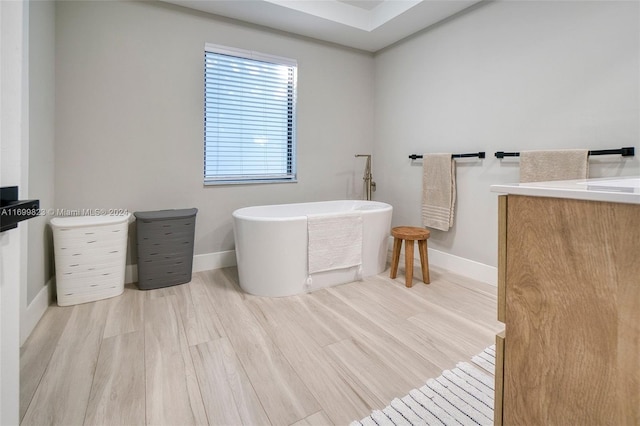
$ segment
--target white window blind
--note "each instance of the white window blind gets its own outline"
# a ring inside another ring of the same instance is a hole
[[[207,44],[205,50],[205,129],[204,178],[205,184],[244,183],[291,181],[296,180],[295,149],[295,136],[296,84],[297,64],[294,60]]]

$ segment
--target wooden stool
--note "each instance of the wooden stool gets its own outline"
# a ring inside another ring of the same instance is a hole
[[[430,231],[423,228],[403,226],[392,228],[392,235],[394,239],[392,262],[390,274],[390,278],[396,278],[402,242],[405,239],[405,269],[406,287],[412,287],[413,273],[413,259],[414,241],[418,241],[423,279],[424,284],[430,284],[429,270],[428,267],[427,240],[430,236]]]

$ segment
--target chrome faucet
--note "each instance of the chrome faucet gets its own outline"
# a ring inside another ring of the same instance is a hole
[[[371,154],[356,154],[355,157],[367,157],[367,160],[365,168],[364,175],[363,179],[365,183],[365,200],[371,200],[372,192],[376,190],[376,184],[373,180],[371,169]]]

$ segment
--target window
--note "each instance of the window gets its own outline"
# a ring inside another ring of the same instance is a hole
[[[214,45],[206,44],[205,48],[204,165],[204,184],[254,183],[261,182],[296,182],[295,147],[296,81],[297,63],[293,60]]]

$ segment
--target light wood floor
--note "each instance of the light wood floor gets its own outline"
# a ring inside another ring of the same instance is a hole
[[[51,306],[21,350],[21,409],[22,425],[191,425],[286,425],[347,424],[389,404],[394,397],[400,397],[463,360],[468,360],[492,343],[501,326],[496,320],[496,288],[432,268],[430,286],[420,282],[420,269],[415,270],[413,288],[405,288],[403,268],[395,281],[388,278],[388,272],[357,282],[285,298],[265,298],[248,295],[239,290],[236,267],[197,273],[189,284],[148,291],[127,288],[121,297],[69,307]]]

